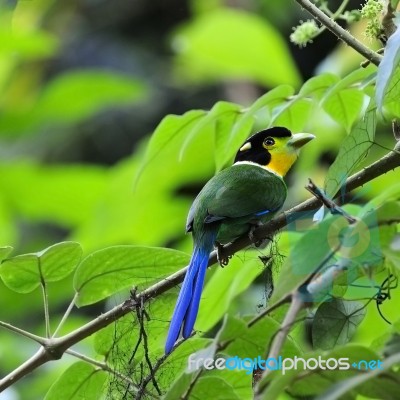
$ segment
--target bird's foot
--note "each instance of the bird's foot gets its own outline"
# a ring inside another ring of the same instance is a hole
[[[251,241],[255,246],[256,247],[260,247],[263,242],[263,239],[256,239],[255,235],[254,234],[255,230],[259,228],[259,227],[263,225],[261,222],[257,222],[257,223],[252,225],[249,231],[248,236]]]
[[[218,262],[222,268],[228,265],[231,256],[226,256],[222,253],[224,253],[224,248],[222,244],[218,242],[215,242],[215,246],[217,257]]]

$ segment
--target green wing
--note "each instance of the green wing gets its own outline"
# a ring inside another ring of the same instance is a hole
[[[265,169],[255,165],[247,164],[237,164],[222,171],[213,177],[204,187],[195,200],[189,213],[187,224],[187,231],[191,230],[195,217],[200,218],[202,223],[209,223],[221,220],[241,218],[246,217],[251,218],[256,216],[261,213],[273,212],[281,208],[286,198],[287,190],[283,179]]]

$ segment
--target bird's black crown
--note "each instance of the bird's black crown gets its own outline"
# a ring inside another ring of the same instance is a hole
[[[250,143],[251,147],[243,151],[239,150],[235,157],[234,163],[241,161],[248,161],[256,163],[262,165],[268,165],[271,159],[271,155],[263,146],[263,142],[267,137],[278,138],[287,137],[291,137],[292,135],[291,131],[286,128],[282,127],[274,127],[272,128],[266,129],[256,133],[249,138],[242,144],[241,148],[243,148],[246,143]]]

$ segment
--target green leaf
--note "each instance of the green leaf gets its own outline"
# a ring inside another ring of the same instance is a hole
[[[146,167],[149,164],[167,148],[173,146],[177,148],[177,150],[181,148],[183,138],[207,115],[207,112],[203,110],[192,110],[180,116],[176,115],[168,115],[163,119],[154,132],[151,137],[148,145],[143,163],[137,174],[137,181]]]
[[[383,252],[385,257],[386,264],[387,262],[389,266],[393,266],[398,271],[400,271],[400,236],[398,233],[393,239],[389,246],[383,248]]]
[[[210,345],[210,339],[191,338],[183,343],[168,356],[168,362],[167,366],[168,370],[168,374],[165,374],[165,369],[160,368],[156,374],[156,379],[161,390],[167,392],[171,389],[171,386],[174,381],[177,382],[175,378],[182,374],[188,376],[190,382],[193,374],[187,374],[189,356],[195,353],[197,354]],[[185,386],[183,385],[178,385],[177,390],[182,390]],[[157,358],[164,356],[163,352],[157,355]],[[145,360],[143,360],[143,365],[147,365]],[[167,397],[170,398],[176,399],[180,397]],[[212,354],[206,351],[205,354]],[[120,356],[117,361],[120,363]]]
[[[4,283],[11,289],[19,293],[28,293],[32,291],[36,288],[43,282],[47,283],[61,280],[73,272],[80,260],[82,255],[82,249],[78,243],[72,242],[62,242],[49,247],[44,250],[37,253],[33,253],[16,256],[3,261],[0,268],[0,275]]]
[[[242,370],[231,370],[227,369],[223,370],[214,370],[207,372],[207,377],[212,377],[214,376],[224,380],[224,382],[230,385],[236,396],[240,399],[252,399],[254,395],[252,388],[252,381],[253,377],[252,374],[246,373],[248,371]],[[221,396],[221,392],[219,396]]]
[[[216,134],[215,139],[216,152],[215,153],[217,158],[216,163],[216,171],[219,171],[234,156],[243,142],[250,136],[254,123],[254,115],[247,113],[239,115],[234,125],[233,125],[231,133],[226,142],[223,142]],[[221,160],[218,159],[220,152],[222,156]]]
[[[208,81],[231,78],[244,79],[251,79],[265,86],[274,86],[285,83],[297,86],[300,80],[299,74],[284,40],[273,26],[264,19],[253,14],[231,8],[223,8],[200,15],[193,21],[187,24],[178,30],[173,39],[173,46],[176,51],[177,74],[189,80],[200,81]]]
[[[0,263],[3,260],[12,252],[13,248],[14,247],[8,246],[4,246],[0,247]]]
[[[276,399],[280,398],[279,395],[281,395],[285,392],[286,388],[289,388],[295,376],[296,376],[302,372],[294,369],[286,371],[284,375],[282,375],[281,371],[273,371],[269,373],[269,374],[262,382],[263,384],[266,380],[268,383],[268,387],[267,385],[259,399],[266,400]]]
[[[215,145],[216,167],[216,171],[219,171],[231,160],[238,150],[239,145],[235,147],[234,143],[241,139],[242,143],[249,135],[253,125],[253,121],[242,126],[242,129],[235,132],[234,128],[242,113],[241,109],[237,105],[236,109],[231,106],[232,110],[229,114],[228,110],[224,111],[225,115],[221,115],[215,122]],[[234,133],[237,137],[233,137]]]
[[[217,376],[204,376],[199,379],[192,390],[191,395],[194,399],[220,399],[222,392],[225,399],[236,400],[241,400],[242,398],[238,396],[235,392],[234,388],[225,380]]]
[[[380,225],[389,225],[393,224],[400,223],[400,201],[391,201],[389,200],[377,207],[375,211],[375,220],[371,222],[373,223],[377,221]],[[372,214],[374,211],[370,210]],[[372,227],[372,224],[368,225]]]
[[[308,96],[312,96],[318,99],[322,98],[326,91],[340,81],[339,77],[333,74],[329,73],[325,73],[320,75],[313,77],[304,83],[299,92],[299,96],[302,97]]]
[[[44,279],[49,282],[61,280],[73,272],[80,261],[82,256],[82,249],[79,243],[73,242],[62,242],[49,247],[42,251],[37,253],[41,263],[41,269]]]
[[[400,183],[396,182],[398,183],[395,183],[389,187],[384,188],[384,190],[372,198],[364,207],[366,210],[380,207],[383,203],[395,201],[399,199],[400,199]]]
[[[276,109],[270,125],[280,126],[284,126],[293,131],[294,132],[298,132],[303,130],[309,119],[310,114],[313,104],[311,100],[297,97],[293,100]]]
[[[58,46],[58,41],[56,37],[50,33],[39,30],[32,31],[32,30],[23,32],[18,30],[0,29],[0,57],[17,57],[21,60],[26,59],[36,59],[48,57],[54,54]]]
[[[206,116],[199,121],[187,134],[180,150],[180,159],[181,159],[189,143],[204,130],[207,125],[212,125],[215,139],[215,147],[214,151],[216,156],[216,165],[217,171],[222,169],[222,168],[232,156],[237,149],[233,148],[233,149],[229,146],[230,138],[232,134],[232,128],[242,112],[242,107],[236,104],[222,101],[216,103]]]
[[[368,348],[358,345],[349,344],[327,352],[320,352],[308,353],[306,358],[322,359],[327,362],[324,368],[318,368],[311,370],[304,371],[301,365],[297,370],[297,376],[292,376],[291,382],[287,382],[287,386],[291,395],[295,397],[314,397],[325,391],[329,387],[336,382],[342,381],[348,377],[356,375],[360,373],[356,366],[359,365],[365,370],[365,363],[375,360],[375,366],[378,359],[379,361],[379,356]],[[349,400],[354,399],[356,393],[352,393],[347,396],[340,397],[341,400]],[[338,363],[338,367],[334,369],[327,368],[328,360],[331,367]],[[367,396],[371,398],[376,396]],[[355,367],[351,364],[355,363]]]
[[[364,99],[364,95],[362,91],[355,89],[338,89],[334,86],[325,96],[322,102],[322,107],[334,120],[340,124],[349,132],[353,124],[358,117],[361,111]]]
[[[312,340],[314,348],[317,348],[325,350],[333,348],[338,345],[346,344],[353,336],[357,327],[363,319],[366,312],[365,307],[362,303],[355,301],[347,301],[335,298],[330,301],[322,303],[316,311],[312,325]]]
[[[182,398],[182,397],[187,391],[190,386],[193,379],[195,373],[187,374],[189,373],[183,373],[175,381],[166,394],[164,395],[163,400],[174,400]]]
[[[364,117],[359,121],[348,136],[344,140],[341,146],[337,157],[329,169],[325,179],[325,192],[330,197],[334,197],[339,189],[342,187],[346,180],[357,167],[368,152],[373,143],[375,135],[376,123],[375,102],[371,100]]]
[[[152,283],[159,280],[188,264],[190,258],[187,254],[171,249],[140,246],[121,245],[106,248],[95,252],[86,257],[81,263],[77,269],[74,278],[74,287],[78,295],[76,302],[77,306],[82,306],[92,304],[101,300],[123,289],[135,286],[137,287],[150,285]]]
[[[390,36],[386,44],[384,55],[378,69],[376,81],[376,102],[378,110],[382,113],[383,106],[398,100],[400,89],[400,70],[399,66],[400,58],[400,28],[398,27],[395,33]]]
[[[374,360],[379,360],[378,354],[365,347],[359,345],[349,344],[348,345],[337,348],[328,352],[312,352],[305,353],[302,357],[306,360],[311,359],[328,361],[329,359],[332,366],[333,359],[338,361],[340,358],[344,368],[347,361],[349,369],[334,369],[320,368],[303,370],[303,363],[299,363],[298,367],[285,371],[284,376],[280,370],[271,372],[261,384],[269,383],[264,392],[262,398],[266,400],[278,398],[278,395],[285,390],[293,397],[297,398],[312,397],[312,398],[328,388],[335,382],[341,381],[349,376],[357,374],[357,370],[350,365],[354,362],[358,364],[362,360],[368,362]],[[340,397],[340,399],[346,400],[350,400],[354,398],[354,397]],[[315,360],[310,363],[315,366]]]
[[[217,268],[210,279],[205,286],[203,293],[198,316],[195,325],[196,329],[203,331],[207,331],[215,325],[222,317],[225,314],[234,298],[248,288],[255,278],[262,273],[262,268],[261,263],[257,257],[244,263],[242,259],[235,257],[230,262],[228,268]]]
[[[104,385],[106,380],[107,374],[94,366],[85,362],[77,362],[70,366],[54,383],[50,388],[45,397],[45,400],[97,400],[103,397]]]
[[[256,112],[265,107],[271,107],[277,104],[288,100],[294,93],[294,88],[289,85],[280,85],[269,91],[256,100],[249,108],[246,114],[254,115]]]
[[[11,204],[13,211],[29,222],[48,221],[67,228],[81,227],[89,218],[98,202],[104,199],[104,193],[107,186],[108,171],[104,167],[92,165],[81,165],[77,164],[63,165],[39,165],[39,163],[19,161],[0,165],[0,185],[6,196],[7,202]]]
[[[254,324],[244,331],[240,331],[234,341],[229,344],[224,351],[227,354],[244,358],[256,358],[260,355],[264,355],[271,341],[280,328],[280,323],[270,317],[265,317]],[[284,357],[298,356],[302,354],[302,350],[298,347],[293,339],[289,338],[287,339],[280,354]]]
[[[281,270],[276,283],[274,291],[270,300],[270,304],[272,305],[280,301],[293,291],[301,286],[308,278],[310,274],[328,263],[340,246],[336,236],[332,238],[331,232],[337,232],[336,226],[342,223],[343,217],[335,217],[333,218],[328,218],[315,226],[304,234],[295,244],[289,256],[286,260]],[[294,226],[289,228],[296,230],[296,224],[299,223],[295,221]]]
[[[351,87],[354,88],[364,88],[376,80],[377,68],[374,64],[370,64],[365,68],[361,67],[353,71],[341,79],[336,86],[336,89],[339,90]]]
[[[242,319],[232,316],[228,314],[221,329],[218,334],[218,343],[221,343],[232,340],[236,338],[244,335],[247,330],[247,324]]]
[[[69,71],[59,75],[47,83],[37,95],[24,104],[19,107],[10,107],[4,110],[0,116],[0,131],[5,135],[30,134],[38,132],[45,128],[61,126],[70,126],[86,119],[107,108],[119,106],[126,106],[143,99],[146,93],[144,84],[128,76],[98,69],[85,69]]]
[[[207,398],[240,400],[242,397],[238,396],[231,384],[224,379],[218,376],[212,376],[204,375],[197,380],[195,380],[196,373],[189,374],[183,373],[170,389],[163,398],[165,400],[174,400],[183,398],[188,389],[193,385],[190,394],[190,399],[209,399]],[[221,396],[223,392],[223,398]]]
[[[326,76],[326,80],[332,82],[332,85],[328,88],[325,87],[325,92],[322,98],[322,105],[325,111],[335,120],[340,124],[343,125],[348,132],[360,113],[362,108],[364,97],[363,91],[360,88],[371,83],[371,77],[375,77],[376,66],[369,66],[366,68],[359,68],[341,79],[331,75]],[[322,84],[325,81],[321,77]],[[317,79],[318,77],[310,79]]]
[[[237,121],[234,126],[228,142],[224,144],[222,142],[221,147],[225,145],[226,149],[231,152],[231,155],[235,154],[239,147],[248,137],[254,122],[254,118],[257,112],[265,108],[269,108],[271,110],[275,105],[286,101],[289,97],[293,95],[294,91],[293,87],[286,85],[279,85],[279,86],[269,91],[258,99],[244,112],[239,116]]]
[[[385,222],[385,214],[390,214],[393,210],[391,203],[387,203],[376,209],[372,209],[369,207],[363,207],[358,213],[356,223],[350,225],[343,219],[341,224],[336,226],[336,233],[332,229],[332,234],[336,235],[341,245],[340,251],[338,253],[339,265],[346,266],[346,272],[338,279],[346,285],[352,282],[360,276],[364,275],[367,270],[370,274],[372,271],[371,267],[375,267],[375,272],[383,262],[382,242],[384,230],[386,226],[379,227],[380,224]],[[343,282],[343,277],[347,278]],[[350,267],[357,267],[356,269]]]
[[[99,110],[114,105],[129,104],[143,97],[145,92],[143,84],[129,77],[103,70],[91,69],[93,70],[77,70],[65,73],[59,76],[53,80],[47,85],[37,101],[35,111],[36,118],[43,120],[51,120],[48,122],[59,122],[66,123],[77,122],[89,117]]]
[[[386,372],[394,366],[400,364],[400,353],[396,353],[384,360],[382,369],[374,369],[354,376],[330,386],[328,390],[318,396],[315,400],[334,400],[343,398],[345,394],[361,385],[369,382],[373,383],[371,389],[381,389],[381,395],[385,390],[386,385],[378,383],[380,381],[372,381],[373,378],[382,374],[386,374],[390,379],[386,383],[391,386],[391,391],[388,395],[388,397],[380,397],[372,396],[376,398],[391,399],[395,399],[398,394],[399,381],[398,374],[389,374]]]

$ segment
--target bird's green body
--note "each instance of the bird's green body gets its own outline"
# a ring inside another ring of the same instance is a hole
[[[281,177],[265,168],[253,163],[245,162],[235,164],[214,176],[203,188],[194,201],[189,213],[187,223],[187,231],[193,231],[193,237],[202,236],[204,230],[209,228],[218,229],[216,241],[223,244],[227,243],[249,231],[251,225],[271,219],[275,212],[281,208],[286,198],[287,192],[286,184]]]
[[[300,147],[314,138],[313,135],[300,133],[293,135],[288,129],[281,127],[274,127],[254,134],[241,146],[236,155],[233,165],[220,172],[208,181],[194,201],[188,216],[186,228],[187,232],[192,232],[194,246],[192,256],[177,301],[171,321],[167,337],[165,349],[167,354],[171,352],[180,332],[185,339],[191,335],[197,315],[210,253],[216,243],[223,244],[228,243],[250,231],[251,227],[272,218],[283,205],[287,195],[287,189],[283,178],[297,158]]]

